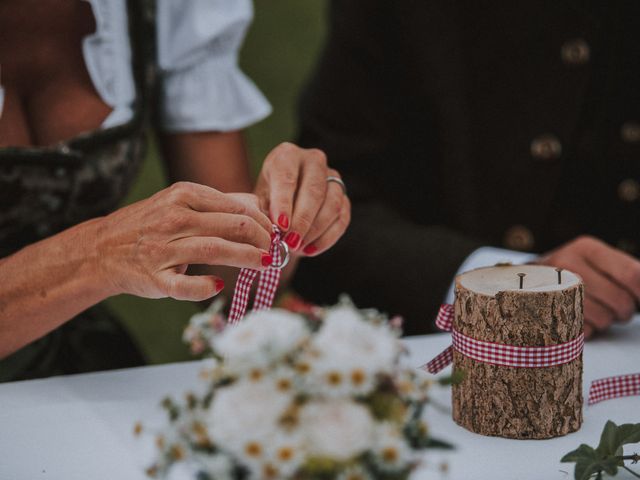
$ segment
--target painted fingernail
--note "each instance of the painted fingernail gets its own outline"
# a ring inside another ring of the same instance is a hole
[[[303,250],[303,252],[307,255],[311,255],[315,254],[318,250],[318,248],[312,244],[308,244]]]
[[[289,220],[287,215],[285,214],[280,214],[280,215],[278,218],[278,223],[281,228],[286,230],[289,226]]]
[[[289,232],[285,237],[285,241],[289,246],[292,250],[296,250],[300,245],[301,241],[301,237],[299,233],[295,232]]]
[[[262,253],[261,261],[262,265],[262,266],[266,267],[271,265],[273,261],[273,258],[271,254],[267,253]]]
[[[224,281],[221,279],[216,279],[215,282],[216,293],[218,293],[224,289]]]

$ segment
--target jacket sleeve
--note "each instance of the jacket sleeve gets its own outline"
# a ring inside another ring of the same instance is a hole
[[[437,142],[424,139],[435,138],[438,114],[429,109],[428,100],[414,97],[410,66],[402,53],[402,30],[394,26],[394,2],[366,0],[342,0],[332,3],[329,38],[317,69],[301,100],[299,115],[300,124],[299,141],[303,146],[320,148],[327,153],[330,163],[342,173],[353,204],[352,223],[347,233],[332,250],[317,258],[302,261],[294,280],[294,288],[307,299],[320,303],[333,302],[340,293],[348,293],[359,306],[378,308],[405,317],[405,334],[432,332],[435,315],[459,266],[481,243],[447,227],[443,213]]]

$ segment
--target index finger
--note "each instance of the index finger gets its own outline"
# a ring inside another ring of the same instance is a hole
[[[243,199],[234,194],[225,194],[213,188],[197,184],[189,184],[190,188],[185,194],[185,202],[189,208],[196,211],[203,212],[212,212],[238,214],[248,216],[252,218],[271,235],[272,229],[272,224],[268,217],[260,211],[258,207]]]
[[[586,261],[603,274],[608,277],[617,284],[631,293],[637,302],[640,302],[640,262],[631,256],[598,240],[595,240],[586,257]]]
[[[265,160],[265,169],[264,173],[267,177],[269,187],[270,213],[272,219],[283,231],[287,231],[290,227],[291,223],[294,198],[298,187],[299,171],[301,149],[291,144],[282,144],[271,152]]]

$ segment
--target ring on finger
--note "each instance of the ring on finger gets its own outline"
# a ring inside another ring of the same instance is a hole
[[[347,193],[347,189],[345,184],[341,178],[336,176],[328,176],[325,180],[329,183],[333,182],[338,184],[342,189],[344,194],[346,195]]]

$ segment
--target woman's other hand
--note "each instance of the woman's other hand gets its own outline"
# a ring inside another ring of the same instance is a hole
[[[328,182],[329,177],[340,177],[339,173],[328,166],[325,154],[317,149],[303,149],[290,143],[282,143],[268,154],[264,162],[255,190],[263,211],[268,212],[271,220],[285,232],[284,239],[293,252],[302,252],[308,256],[318,255],[333,246],[344,233],[350,223],[351,207],[348,197],[340,184],[334,181]]]
[[[206,299],[220,292],[224,285],[220,278],[212,275],[185,275],[189,264],[219,265],[262,270],[271,264],[273,258],[268,254],[271,241],[271,221],[259,210],[257,199],[249,194],[224,194],[212,188],[193,183],[179,182],[146,199],[116,211],[104,218],[99,228],[97,243],[98,266],[113,289],[112,294],[125,293],[151,298],[172,297],[176,299],[198,301]]]

